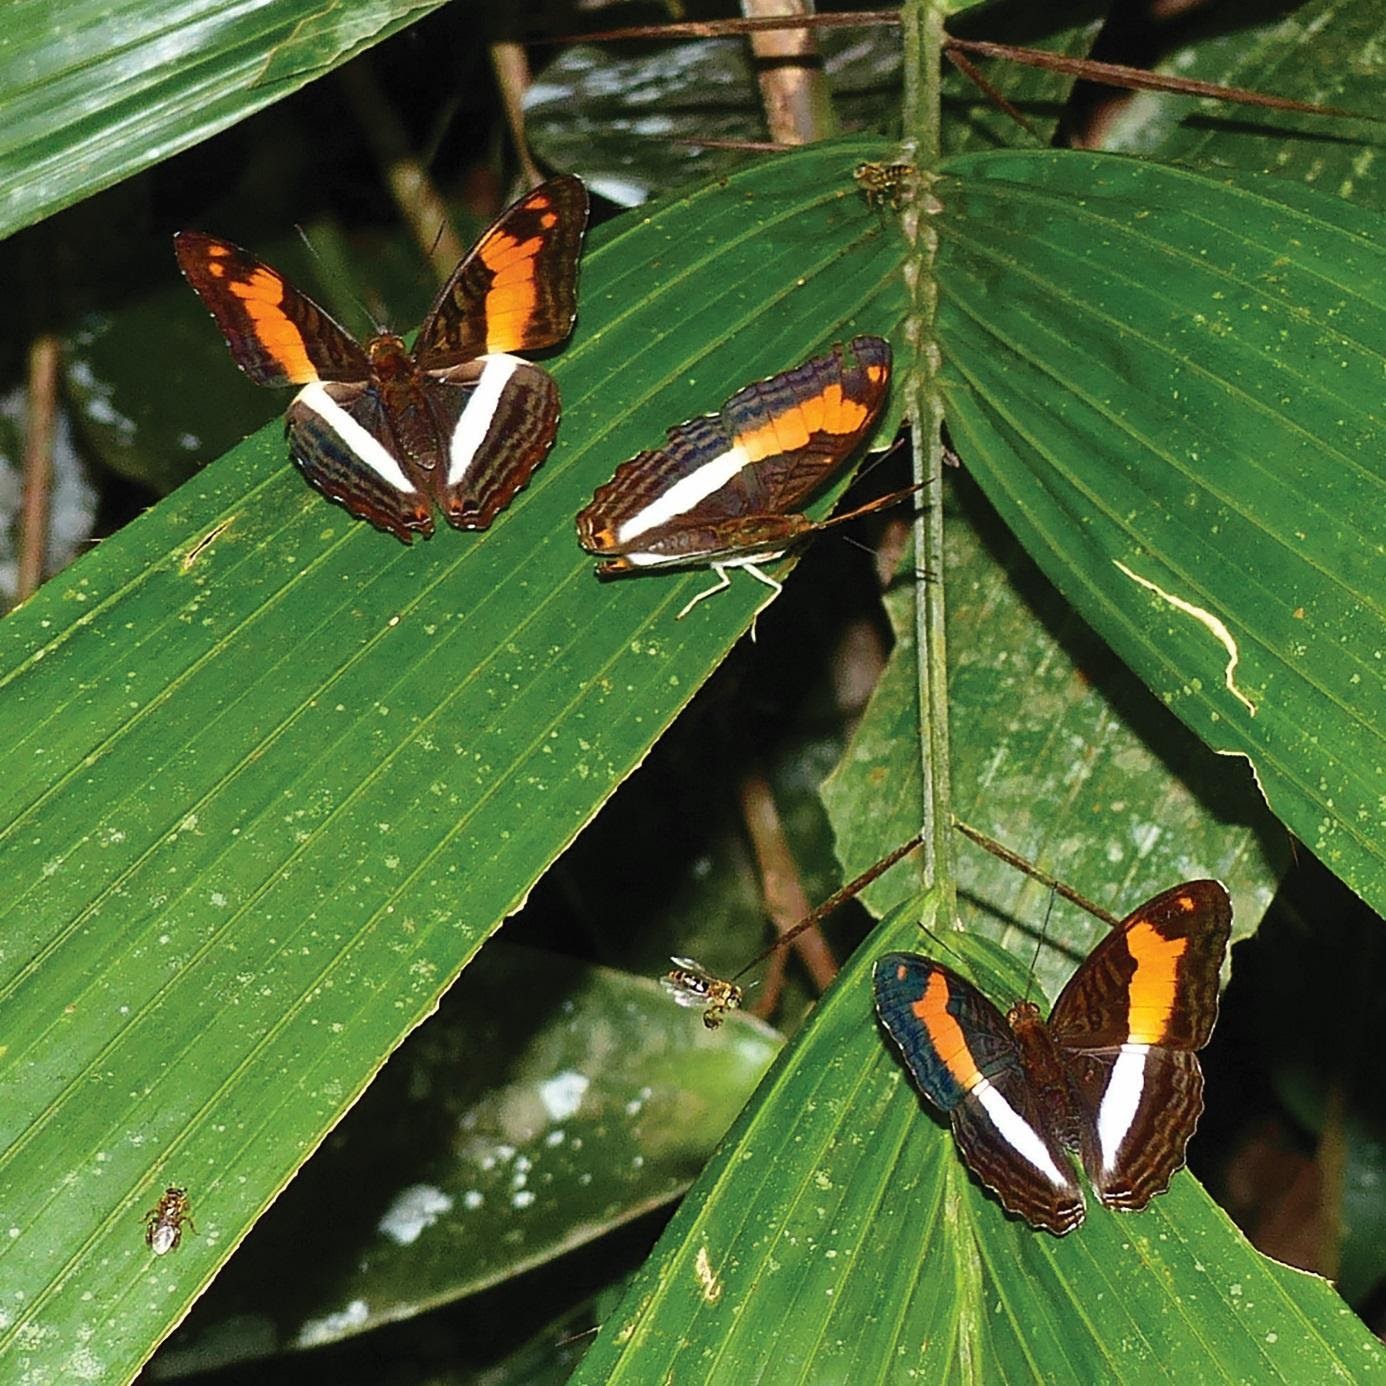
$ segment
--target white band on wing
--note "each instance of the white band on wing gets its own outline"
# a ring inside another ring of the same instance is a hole
[[[617,543],[624,545],[632,539],[685,513],[737,476],[750,461],[746,453],[737,446],[717,456],[682,478],[641,510],[618,526],[616,533]]]
[[[520,358],[505,354],[495,354],[478,358],[485,363],[482,372],[457,423],[450,441],[447,483],[450,488],[459,484],[472,464],[477,452],[485,441],[495,417],[503,391],[518,368],[525,364]]]
[[[388,484],[402,493],[414,495],[418,492],[396,460],[378,440],[348,414],[330,395],[322,382],[313,382],[303,388],[294,401],[313,411],[331,431],[335,433],[350,452]]]
[[[970,1089],[970,1094],[978,1099],[999,1132],[1011,1147],[1058,1188],[1067,1188],[1072,1181],[1055,1164],[1044,1141],[1029,1123],[1022,1118],[988,1079],[983,1078]]]

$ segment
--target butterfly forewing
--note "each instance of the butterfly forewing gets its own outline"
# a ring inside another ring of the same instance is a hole
[[[1194,1051],[1207,1042],[1217,1015],[1218,976],[1230,934],[1231,904],[1225,888],[1215,880],[1197,880],[1171,888],[1137,908],[1099,943],[1063,989],[1047,1023],[1057,1042],[1068,1049],[1102,1049],[1133,1042]]]
[[[1064,1053],[1085,1113],[1082,1153],[1085,1168],[1104,1205],[1135,1210],[1166,1189],[1174,1172],[1184,1163],[1185,1150],[1203,1108],[1203,1077],[1195,1052],[1207,1042],[1216,1019],[1218,976],[1230,933],[1231,905],[1226,890],[1216,881],[1201,879],[1172,888],[1140,906],[1104,938],[1069,980],[1050,1017],[1048,1029]]]
[[[883,338],[863,336],[853,339],[848,358],[841,347],[764,381],[754,383],[732,395],[721,411],[722,428],[731,445],[747,460],[741,474],[748,501],[743,513],[783,513],[798,509],[825,483],[839,461],[851,453],[873,425],[888,391],[891,352]]]
[[[371,371],[363,348],[317,303],[293,287],[276,271],[232,243],[200,232],[184,231],[175,235],[175,252],[183,274],[215,318],[238,366],[256,383],[269,386],[304,384],[321,379],[346,382],[367,380]]]
[[[576,266],[588,214],[588,197],[583,183],[575,177],[563,176],[540,185],[503,212],[460,263],[439,294],[421,328],[413,353],[420,369],[432,371],[449,368],[485,354],[539,350],[561,343],[570,333],[576,312]]]
[[[971,984],[950,970],[915,954],[888,954],[875,964],[873,983],[878,1018],[896,1044],[917,1086],[937,1107],[948,1114],[958,1147],[971,1171],[997,1195],[1004,1208],[1061,1236],[1083,1220],[1083,1199],[1071,1167],[1026,1077],[1016,1041],[1003,1014]]]

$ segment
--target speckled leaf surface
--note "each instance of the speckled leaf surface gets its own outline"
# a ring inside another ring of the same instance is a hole
[[[1196,24],[1188,40],[1160,68],[1176,76],[1233,85],[1380,118],[1386,96],[1386,12],[1373,0],[1318,0],[1270,10],[1256,0],[1236,0],[1209,12],[1206,29]],[[1364,207],[1386,209],[1380,124],[1151,94],[1138,94],[1123,109],[1104,137],[1104,147],[1212,168],[1234,168],[1272,173]]]
[[[1154,699],[1038,573],[967,478],[956,477],[945,490],[950,719],[954,807],[960,817],[1120,915],[1177,881],[1212,875],[1233,892],[1235,936],[1254,930],[1288,858],[1287,836],[1260,799],[1243,762],[1214,755]],[[894,590],[885,599],[896,641],[890,662],[839,766],[823,788],[845,874],[862,871],[892,842],[905,840],[917,827],[920,792],[913,604],[908,590]],[[1028,959],[1044,936],[1035,967],[1040,983],[1055,993],[1104,929],[1097,921],[958,834],[954,840],[963,922]],[[868,888],[867,900],[881,912],[910,889],[907,866]]]
[[[695,1176],[781,1046],[778,1034],[743,1013],[710,1032],[698,1012],[673,1006],[656,982],[496,941],[486,948],[447,997],[439,1016],[414,1034],[251,1237],[159,1357],[162,1375],[210,1370],[233,1353],[237,1359],[328,1343],[485,1288],[568,1251],[679,1195]]]
[[[1178,716],[1214,750],[1248,757],[1274,813],[1367,902],[1386,906],[1383,794],[1386,789],[1386,689],[1379,654],[1386,642],[1386,485],[1380,403],[1386,348],[1386,257],[1376,216],[1284,183],[1244,174],[1229,182],[1128,159],[1054,151],[956,160],[937,188],[946,419],[970,473],[1057,589]]]
[[[89,1369],[117,1381],[135,1369],[398,1044],[696,690],[768,594],[748,581],[678,623],[673,616],[709,580],[706,573],[599,584],[574,538],[573,515],[622,459],[661,440],[670,423],[719,406],[731,391],[857,331],[893,332],[901,316],[900,241],[852,185],[851,168],[881,144],[846,141],[703,188],[596,233],[584,261],[578,332],[553,365],[566,408],[556,449],[529,489],[486,535],[443,534],[407,550],[312,494],[287,462],[277,424],[256,435],[66,572],[0,625],[0,683],[10,719],[0,791],[6,895],[0,937],[0,1008],[5,1016],[0,1191],[9,1233],[0,1243],[0,1345],[37,1380]],[[188,1184],[208,1230],[158,1262],[144,1248],[140,1217],[171,1179]]]
[[[1081,1229],[1061,1241],[1011,1218],[968,1177],[946,1126],[927,1114],[872,1020],[870,971],[873,959],[889,949],[921,947],[920,919],[934,916],[923,898],[895,913],[857,950],[682,1205],[650,1260],[574,1376],[576,1383],[673,1381],[744,1382],[1208,1379],[1279,1381],[1370,1379],[1386,1370],[1382,1348],[1326,1283],[1260,1257],[1186,1172],[1145,1212],[1129,1216],[1093,1208]],[[1024,985],[1024,965],[986,939],[950,934],[954,963],[994,997],[1015,996]]]

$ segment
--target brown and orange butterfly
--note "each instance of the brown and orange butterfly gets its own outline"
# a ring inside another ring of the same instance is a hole
[[[608,578],[655,568],[707,565],[718,575],[718,585],[699,594],[679,612],[680,619],[700,601],[729,586],[728,570],[740,567],[777,592],[781,585],[758,568],[819,531],[904,498],[904,491],[825,521],[814,521],[800,510],[822,488],[870,433],[886,401],[891,373],[891,347],[885,338],[863,334],[789,370],[741,388],[726,401],[718,414],[694,418],[669,428],[664,445],[624,461],[575,518],[580,544],[599,559],[597,574]]]
[[[886,954],[873,967],[876,1010],[918,1087],[948,1117],[964,1162],[1005,1208],[1035,1226],[1063,1236],[1083,1220],[1086,1206],[1067,1153],[1077,1153],[1100,1202],[1111,1209],[1140,1210],[1167,1188],[1203,1110],[1203,1078],[1196,1052],[1207,1043],[1217,1016],[1219,971],[1230,935],[1231,903],[1225,888],[1215,880],[1194,880],[1169,889],[1138,907],[1098,943],[1066,984],[1046,1023],[1033,1002],[1017,1002],[1005,1015],[967,980],[930,959],[907,953]]]
[[[239,367],[259,385],[301,385],[285,416],[292,457],[312,485],[354,515],[410,543],[413,534],[432,535],[432,502],[457,529],[485,529],[527,482],[553,445],[559,414],[558,387],[544,370],[510,353],[550,348],[568,337],[576,313],[576,265],[589,208],[582,181],[567,175],[541,184],[505,210],[461,261],[437,296],[410,351],[400,336],[384,330],[360,344],[321,307],[271,268],[226,240],[187,230],[174,237],[181,271],[213,314]]]

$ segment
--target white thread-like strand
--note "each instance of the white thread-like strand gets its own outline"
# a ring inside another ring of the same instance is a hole
[[[1056,1166],[1039,1134],[1020,1116],[988,1079],[982,1078],[970,1091],[979,1101],[997,1129],[1010,1146],[1057,1188],[1065,1188],[1072,1182]]]
[[[449,487],[455,486],[463,479],[490,430],[503,392],[518,367],[526,363],[519,358],[505,354],[494,354],[480,358],[485,362],[481,375],[457,423],[450,443],[447,483]]]
[[[311,410],[339,437],[348,450],[389,485],[406,495],[418,493],[396,460],[381,443],[351,417],[329,394],[322,382],[313,382],[303,388],[296,397],[296,402]]]
[[[685,513],[737,476],[751,460],[741,448],[733,447],[686,475],[641,510],[618,526],[616,536],[618,543],[622,544]]]
[[[1150,1046],[1143,1044],[1124,1044],[1120,1051],[1098,1109],[1097,1130],[1103,1170],[1109,1173],[1115,1166],[1121,1145],[1129,1132],[1137,1114],[1144,1091],[1145,1066]]]
[[[1214,615],[1161,588],[1154,582],[1134,572],[1118,560],[1112,559],[1113,563],[1127,577],[1156,594],[1176,609],[1198,621],[1222,644],[1228,655],[1224,678],[1225,686],[1232,695],[1247,708],[1250,715],[1255,717],[1257,710],[1256,705],[1236,687],[1234,675],[1239,661],[1239,650],[1226,625]]]

